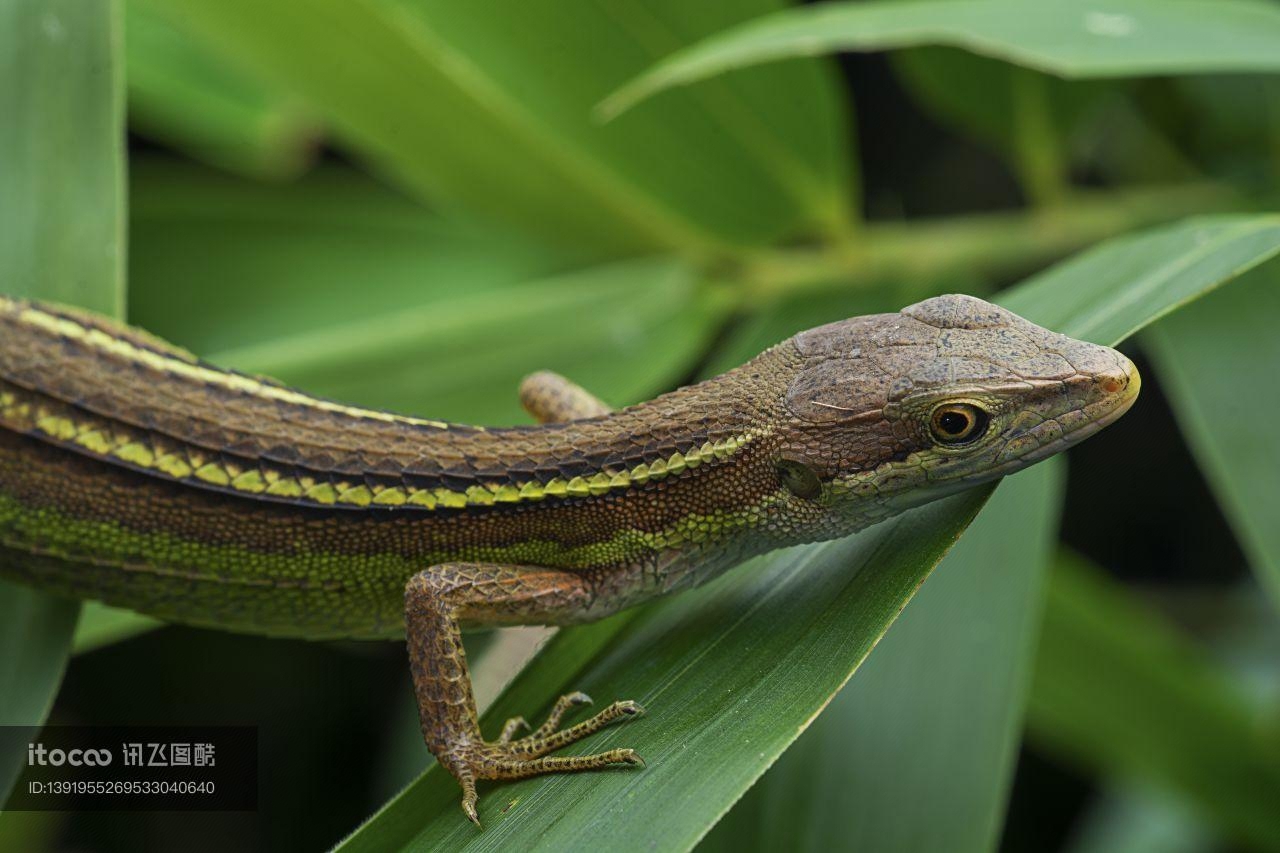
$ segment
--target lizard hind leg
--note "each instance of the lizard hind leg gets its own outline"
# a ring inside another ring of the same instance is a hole
[[[541,423],[557,423],[605,415],[611,411],[609,406],[586,390],[561,375],[548,371],[540,371],[525,378],[520,385],[519,396],[522,405],[528,413]]]
[[[409,655],[424,739],[429,749],[463,787],[463,811],[478,825],[476,781],[486,779],[515,779],[546,773],[594,770],[617,764],[643,765],[641,758],[631,749],[616,749],[588,756],[550,756],[552,752],[588,736],[614,722],[638,716],[644,710],[634,701],[615,702],[584,722],[559,731],[560,721],[570,708],[591,701],[582,693],[572,693],[559,698],[544,724],[523,738],[514,737],[527,724],[519,717],[508,720],[498,740],[486,741],[481,734],[459,627],[460,619],[492,624],[553,623],[587,605],[592,595],[583,578],[573,572],[485,563],[446,563],[415,574],[405,587],[405,610]]]

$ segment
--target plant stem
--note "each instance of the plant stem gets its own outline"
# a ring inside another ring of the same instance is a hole
[[[1194,214],[1239,208],[1240,198],[1219,184],[1199,183],[1170,187],[1097,191],[1074,191],[1052,208],[865,226],[858,245],[765,251],[747,256],[732,276],[744,298],[754,299],[875,284],[887,280],[935,277],[955,270],[990,278],[1023,272],[1099,240],[1146,225]]]
[[[1062,203],[1070,191],[1066,162],[1055,127],[1044,76],[1029,70],[1014,68],[1010,70],[1014,108],[1014,142],[1015,166],[1021,186],[1032,204],[1042,207],[1051,207]]]

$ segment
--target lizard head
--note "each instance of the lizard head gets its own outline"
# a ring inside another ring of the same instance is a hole
[[[778,476],[790,500],[824,503],[828,525],[854,527],[1023,468],[1079,442],[1121,416],[1135,400],[1141,381],[1132,361],[1115,350],[1052,332],[988,302],[970,296],[950,295],[928,299],[891,314],[860,317],[813,329],[791,338],[799,365],[785,392],[782,434],[775,459]]]

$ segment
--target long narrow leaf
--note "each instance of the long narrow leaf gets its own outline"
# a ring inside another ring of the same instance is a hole
[[[942,0],[877,0],[863,3],[829,2],[785,11],[742,24],[671,55],[614,93],[601,106],[606,115],[616,115],[658,92],[764,62],[845,50],[868,51],[931,45],[953,46],[1065,77],[1118,77],[1163,74],[1280,71],[1280,7],[1264,0],[1113,0],[1097,6],[1070,0]]]
[[[1198,218],[1105,242],[1009,290],[1000,301],[1007,308],[1045,326],[1082,339],[1113,345],[1206,293],[1280,254],[1280,215],[1224,215]]]
[[[1150,331],[1145,339],[1173,404],[1172,408],[1262,583],[1280,607],[1280,483],[1280,394],[1276,390],[1276,372],[1280,364],[1280,264],[1273,263],[1249,273],[1246,279],[1167,319]]]
[[[0,278],[4,291],[75,303],[117,315],[123,308],[123,133],[119,9],[115,2],[82,3],[77,0],[1,0],[0,5],[0,165]],[[64,670],[78,610],[77,604],[0,582],[0,725],[41,725],[49,711]],[[23,743],[0,754],[0,800],[8,792],[26,755]]]
[[[980,851],[992,849],[999,835],[1022,724],[1047,570],[1055,548],[1064,467],[1056,461],[1009,477],[913,600],[848,686],[784,756],[707,837],[700,850],[809,850]]]

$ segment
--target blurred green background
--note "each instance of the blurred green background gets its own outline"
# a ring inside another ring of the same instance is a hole
[[[533,369],[558,370],[619,406],[723,370],[802,328],[957,290],[984,296],[1069,333],[1124,346],[1145,376],[1140,404],[1100,438],[1002,485],[864,666],[857,666],[987,496],[971,495],[840,545],[772,556],[689,597],[557,636],[489,715],[538,714],[564,688],[642,700],[652,716],[583,745],[635,745],[651,764],[643,773],[537,780],[482,790],[483,835],[464,822],[453,787],[421,748],[401,644],[291,642],[154,624],[95,605],[74,605],[0,586],[0,723],[247,724],[261,727],[260,807],[256,814],[0,813],[0,850],[319,850],[338,844],[385,804],[342,848],[843,849],[874,851],[1200,851],[1280,849],[1280,260],[1280,4],[1269,0],[1112,0],[1105,9],[1066,0],[881,0],[794,8],[780,0],[0,0],[0,291],[71,302],[124,317],[219,364],[268,374],[321,395],[470,423],[524,423],[514,388]],[[477,677],[490,701],[544,637],[531,631],[468,638]],[[603,101],[642,74],[635,102]],[[0,784],[10,780],[17,757],[0,756]]]

